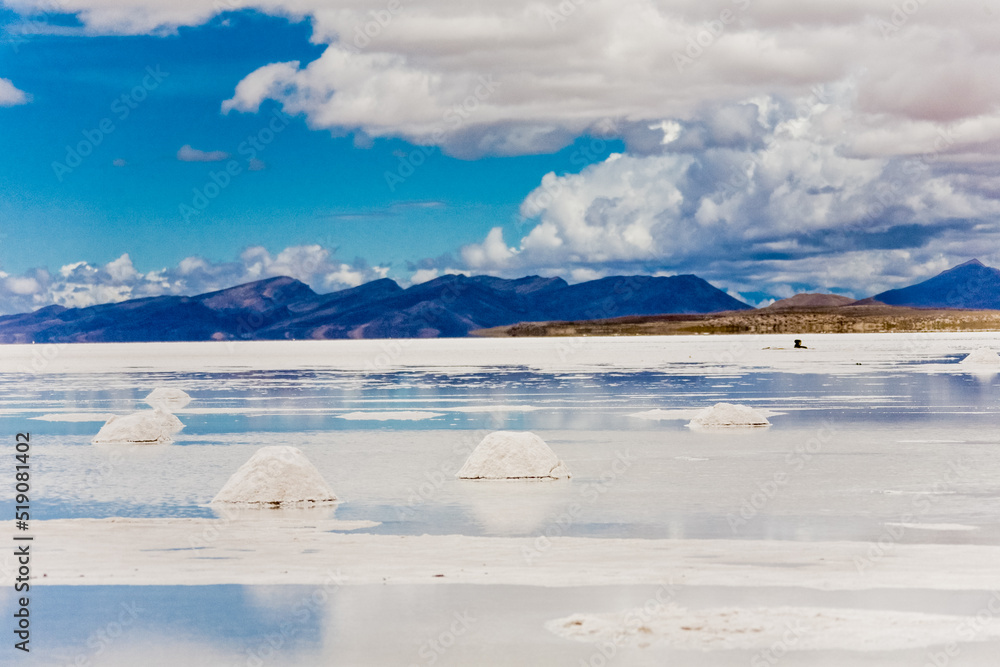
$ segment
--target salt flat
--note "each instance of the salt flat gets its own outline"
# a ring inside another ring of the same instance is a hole
[[[966,333],[862,334],[798,334],[809,343],[809,350],[790,349],[793,335],[744,335],[486,339],[467,338],[445,339],[206,342],[188,343],[4,345],[0,352],[0,372],[59,373],[111,373],[135,371],[234,371],[280,369],[336,369],[373,372],[406,369],[434,369],[449,372],[467,372],[505,366],[547,371],[659,370],[673,372],[723,372],[737,370],[775,370],[804,373],[863,373],[916,360],[939,361],[948,354],[967,354],[1000,341],[997,333]],[[933,366],[925,370],[940,371],[941,367]]]
[[[128,666],[155,647],[148,664],[251,664],[280,637],[277,664],[426,664],[417,651],[466,612],[481,619],[437,664],[599,664],[610,644],[620,665],[745,665],[766,656],[790,623],[811,629],[782,655],[781,665],[932,665],[944,642],[960,642],[961,664],[994,667],[998,647],[993,592],[1000,589],[1000,434],[1000,372],[959,362],[974,349],[1000,349],[1000,334],[803,335],[809,350],[792,350],[790,336],[376,341],[34,346],[0,347],[0,422],[10,432],[32,432],[32,590],[46,610],[86,608],[86,613],[53,620],[49,635],[63,637],[38,664],[63,664],[86,651],[91,634],[116,622],[119,605],[155,607],[129,638],[110,647],[101,664]],[[334,507],[281,510],[215,507],[209,503],[235,471],[262,447],[299,447],[342,501]],[[574,473],[569,480],[488,482],[457,479],[455,474],[485,435],[500,430],[535,432]],[[143,411],[147,394],[159,387],[187,392],[193,401],[175,412],[185,426],[168,445],[90,445],[106,415]],[[714,403],[746,404],[769,418],[767,429],[714,432],[685,428],[686,421]],[[636,633],[620,620],[667,586],[679,592]],[[288,635],[281,623],[317,592],[330,596]],[[0,558],[5,582],[15,573],[12,553]],[[971,636],[959,630],[986,614]],[[229,626],[215,610],[232,611]],[[13,605],[8,585],[0,602]]]
[[[38,585],[89,585],[322,584],[334,577],[342,584],[439,584],[460,583],[553,586],[657,584],[712,586],[793,586],[821,590],[855,590],[920,587],[935,590],[1000,590],[1000,546],[888,544],[873,552],[871,544],[851,542],[816,542],[554,538],[496,538],[461,536],[402,536],[344,533],[371,527],[373,523],[329,520],[309,521],[259,518],[254,520],[147,519],[59,520],[35,522],[37,553],[34,564]],[[13,530],[6,525],[1,537],[8,540]]]

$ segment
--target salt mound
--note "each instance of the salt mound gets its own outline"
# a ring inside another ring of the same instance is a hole
[[[179,389],[160,387],[155,389],[148,395],[144,399],[146,403],[156,408],[160,408],[166,411],[172,411],[182,409],[191,401],[191,397],[185,392]]]
[[[525,478],[546,479],[569,478],[570,474],[563,464],[543,439],[533,433],[523,432],[497,431],[486,436],[476,448],[456,476],[462,479],[521,479]]]
[[[300,503],[319,503],[336,502],[337,498],[320,473],[298,448],[287,446],[268,446],[260,449],[233,474],[212,502],[279,506]]]
[[[703,410],[693,419],[688,423],[688,427],[699,428],[761,427],[771,425],[766,417],[748,406],[723,403],[719,403],[714,406]]]
[[[161,444],[173,442],[171,436],[183,429],[183,424],[177,417],[160,409],[143,411],[123,416],[114,415],[109,418],[91,442],[95,444],[107,444],[111,443],[126,444]]]
[[[988,348],[983,347],[974,351],[964,358],[960,363],[979,366],[981,365],[1000,366],[1000,355]]]

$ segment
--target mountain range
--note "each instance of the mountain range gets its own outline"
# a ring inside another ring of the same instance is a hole
[[[30,313],[0,317],[0,343],[195,341],[439,337],[461,337],[477,329],[529,321],[561,319],[599,319],[622,316],[667,313],[696,314],[752,308],[692,274],[669,277],[631,276],[612,277],[571,285],[560,278],[527,277],[514,280],[485,276],[448,275],[404,289],[390,279],[380,279],[354,288],[321,295],[293,277],[276,277],[197,296],[158,296],[74,309],[52,305]]]
[[[327,294],[318,294],[302,282],[289,277],[275,277],[197,296],[157,296],[73,309],[52,305],[33,312],[0,317],[0,343],[197,341],[374,338],[463,337],[476,330],[525,322],[576,321],[663,314],[700,314],[753,309],[693,274],[669,277],[619,276],[570,285],[560,278],[526,277],[512,280],[486,276],[447,275],[404,289],[388,278]],[[801,295],[772,305],[778,309],[848,305],[881,304],[926,308],[1000,309],[1000,271],[972,260],[912,286],[888,291],[857,302],[833,295]]]

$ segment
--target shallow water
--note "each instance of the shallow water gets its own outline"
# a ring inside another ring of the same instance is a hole
[[[401,368],[368,372],[337,367],[337,359],[315,369],[229,369],[160,371],[120,369],[1,377],[0,422],[7,432],[32,431],[36,518],[220,516],[208,503],[232,473],[261,446],[289,443],[304,450],[343,500],[336,509],[337,518],[382,521],[373,532],[490,535],[560,534],[607,537],[662,537],[818,540],[872,540],[892,528],[900,541],[1000,544],[1000,429],[1000,374],[971,374],[953,349],[982,347],[981,334],[967,339],[951,335],[920,344],[924,355],[887,354],[886,336],[860,337],[841,361],[823,345],[843,345],[841,338],[818,339],[813,349],[791,354],[823,354],[827,360],[810,373],[811,359],[799,357],[800,367],[782,371],[736,360],[721,369],[717,362],[733,349],[732,339],[688,339],[706,362],[684,359],[685,341],[650,339],[646,347],[658,354],[656,369],[552,369],[493,365],[487,355],[479,368]],[[546,439],[575,475],[570,482],[472,482],[453,479],[464,458],[486,433],[500,429],[534,431]],[[96,446],[88,444],[106,414],[146,408],[141,398],[157,385],[184,388],[194,400],[178,414],[186,426],[170,446]],[[704,432],[685,427],[694,411],[723,400],[773,410],[772,427],[744,432]],[[633,339],[621,342],[628,354],[609,355],[617,364],[645,353]],[[651,410],[665,410],[669,419],[653,420],[635,416]],[[130,359],[142,359],[143,346],[126,346]],[[752,341],[763,349],[786,341],[766,338]],[[446,346],[450,341],[420,342]]]
[[[0,423],[6,433],[32,432],[32,519],[229,516],[208,503],[232,473],[262,445],[289,444],[303,449],[342,500],[336,507],[283,514],[378,521],[374,533],[727,539],[878,542],[1000,545],[1000,375],[958,364],[969,350],[1000,344],[996,334],[942,334],[921,336],[809,336],[810,351],[786,350],[790,336],[548,340],[372,342],[79,346],[45,351],[26,346],[0,347]],[[594,664],[594,647],[561,639],[543,629],[546,621],[575,612],[601,613],[640,604],[649,592],[632,586],[580,589],[442,585],[340,588],[304,618],[294,605],[315,590],[293,586],[38,587],[37,636],[45,651],[36,664],[71,664],[78,654],[95,664],[182,664]],[[915,580],[913,591],[850,593],[761,589],[689,589],[685,605],[822,605],[975,614],[988,591],[923,593]],[[568,482],[470,482],[453,476],[485,433],[500,429],[535,431],[547,441],[574,474]],[[177,414],[186,426],[173,444],[156,446],[91,446],[106,414],[147,409],[141,398],[157,386],[183,388],[194,400]],[[693,412],[724,400],[773,411],[766,430],[707,432],[685,427]],[[923,665],[931,658],[923,649],[899,652],[790,652],[781,665]],[[744,651],[682,654],[656,646],[621,648],[616,664],[746,665],[755,655]],[[433,661],[420,649],[468,608],[484,620]],[[150,611],[96,656],[93,636],[134,600]],[[958,665],[993,665],[996,642],[964,644]],[[281,644],[269,658],[262,653],[269,635]],[[291,636],[280,629],[290,614],[298,614]],[[664,410],[661,421],[642,418],[650,410]],[[13,511],[7,494],[0,511]]]
[[[265,665],[479,665],[492,667],[532,665],[610,665],[729,667],[761,664],[813,667],[924,665],[944,650],[938,647],[893,651],[843,651],[733,650],[708,652],[676,650],[657,642],[624,642],[619,645],[593,645],[559,638],[543,628],[546,622],[582,610],[599,613],[642,607],[651,600],[666,599],[690,609],[736,606],[745,608],[820,605],[827,608],[900,610],[971,617],[989,604],[990,595],[978,592],[955,594],[921,590],[884,592],[807,592],[788,588],[654,587],[645,586],[553,588],[506,586],[328,586],[143,586],[45,587],[36,594],[37,605],[46,612],[36,620],[34,635],[40,647],[25,664],[95,664],[118,667],[131,667],[141,655],[143,666],[210,665],[218,667],[261,667]],[[953,665],[988,667],[996,664],[1000,641],[962,644]]]

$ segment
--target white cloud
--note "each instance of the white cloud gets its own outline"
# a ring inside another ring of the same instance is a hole
[[[530,0],[405,2],[380,25],[371,13],[388,11],[384,0],[244,0],[238,7],[311,22],[314,42],[327,47],[314,62],[275,62],[246,73],[220,109],[254,114],[266,100],[276,100],[290,113],[304,115],[312,129],[354,132],[360,145],[379,137],[399,137],[465,157],[552,152],[586,133],[624,140],[627,151],[575,174],[548,174],[521,207],[535,223],[528,233],[506,240],[500,227],[460,252],[466,269],[510,274],[586,275],[612,272],[694,272],[737,291],[843,287],[863,296],[974,256],[999,264],[1000,169],[1000,42],[991,9],[980,0],[914,3],[915,13],[896,16],[895,5],[849,0],[809,3],[793,0],[600,0],[546,4]],[[64,12],[77,14],[89,34],[161,34],[204,23],[233,5],[192,0],[60,0]],[[212,264],[175,275],[180,280],[220,281],[235,274],[260,275],[291,262],[263,253],[229,265]],[[312,255],[332,280],[353,281],[355,268]],[[49,0],[7,0],[19,12],[44,11]],[[726,9],[733,13],[713,33],[707,31]]]
[[[195,295],[261,279],[287,275],[308,283],[318,294],[356,286],[386,276],[390,267],[369,265],[360,259],[350,263],[335,261],[330,251],[317,245],[287,247],[275,256],[263,247],[248,247],[235,262],[213,262],[201,257],[193,256],[181,260],[176,267],[139,272],[127,253],[101,266],[82,261],[66,264],[55,277],[43,269],[34,269],[19,276],[0,275],[0,313],[24,312],[52,304],[70,307],[81,307],[142,297],[162,295]]]
[[[135,269],[130,257],[127,253],[105,265],[105,269],[112,279],[119,282],[126,282],[134,280],[141,276]]]
[[[500,269],[508,266],[515,253],[504,243],[502,228],[496,227],[490,231],[483,243],[469,245],[462,248],[462,258],[471,269]]]
[[[805,3],[788,0],[637,0],[624,5],[615,0],[562,3],[510,0],[483,4],[454,0],[403,4],[390,13],[384,0],[347,0],[332,6],[323,0],[246,0],[235,7],[311,21],[314,41],[328,47],[313,63],[277,62],[247,73],[222,109],[254,112],[265,99],[277,99],[291,112],[306,114],[312,127],[353,131],[364,137],[397,136],[419,143],[436,143],[460,155],[533,153],[553,150],[610,118],[624,135],[658,133],[657,142],[669,138],[673,122],[696,120],[705,105],[725,104],[762,94],[802,98],[816,87],[853,79],[857,93],[847,104],[862,135],[858,150],[877,149],[895,156],[913,151],[909,136],[961,122],[976,125],[977,135],[961,151],[990,156],[987,144],[1000,141],[1000,128],[994,121],[1000,99],[1000,45],[989,9],[981,0],[917,3],[915,13],[896,18],[893,5],[851,0]],[[90,34],[161,34],[204,23],[231,5],[197,0],[60,0],[64,12],[77,14]],[[459,109],[481,85],[481,76],[500,83],[467,114]],[[43,11],[49,0],[9,0],[8,5],[21,12]],[[713,35],[707,31],[727,10],[731,12]],[[739,134],[740,117],[721,120]]]
[[[20,296],[28,296],[36,294],[41,290],[41,286],[35,278],[29,277],[6,277],[3,282],[5,290],[12,294]]]
[[[425,283],[440,276],[438,269],[419,269],[413,273],[410,279],[410,283],[414,285]]]
[[[205,151],[193,148],[189,145],[184,145],[177,151],[177,159],[181,161],[190,162],[216,162],[225,160],[230,157],[229,153],[220,150],[210,151]]]
[[[31,101],[31,96],[15,87],[11,80],[0,77],[0,107],[16,106],[26,104]]]
[[[521,213],[537,223],[509,248],[499,227],[492,230],[482,243],[465,246],[460,254],[470,268],[512,276],[533,273],[572,272],[571,277],[622,272],[691,272],[741,291],[778,288],[787,283],[846,288],[867,297],[873,289],[963,261],[1000,246],[1000,198],[996,197],[1000,179],[989,170],[973,178],[939,153],[912,159],[863,156],[849,149],[854,137],[842,129],[855,121],[836,104],[802,100],[782,104],[780,100],[759,100],[752,104],[736,104],[732,113],[716,108],[705,117],[731,119],[725,123],[689,123],[666,149],[656,154],[616,156],[573,175],[548,174],[522,204]],[[742,146],[733,140],[734,133],[755,138]],[[854,89],[845,85],[830,95],[850,96]],[[770,116],[766,127],[758,119]],[[752,115],[740,111],[752,106]]]

